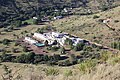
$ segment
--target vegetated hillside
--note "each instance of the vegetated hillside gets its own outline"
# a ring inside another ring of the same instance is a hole
[[[72,7],[74,8],[79,7],[83,7],[85,9],[90,9],[94,12],[95,11],[97,11],[101,9],[103,10],[107,10],[108,9],[116,6],[119,5],[119,0],[43,0],[45,1],[41,0],[0,0],[0,25],[1,27],[11,23],[12,21],[19,20],[25,20],[30,18],[34,16],[39,16],[43,15],[44,16],[48,15],[52,15],[52,11],[55,9],[62,9],[66,7]]]
[[[79,65],[72,67],[59,67],[53,66],[39,65],[35,66],[37,65],[24,64],[14,63],[2,63],[2,65],[0,65],[0,76],[1,74],[0,78],[1,80],[5,80],[2,77],[2,76],[7,77],[8,75],[12,75],[14,77],[11,77],[12,79],[17,80],[119,80],[120,78],[120,64],[117,64],[120,62],[115,62],[118,63],[114,65],[108,64],[100,64],[93,68],[92,72],[88,72],[84,73],[79,69],[80,65]],[[3,74],[5,73],[8,72],[6,71],[9,70],[11,70],[11,72],[7,74]],[[9,69],[5,70],[5,65],[8,68]],[[88,69],[89,71],[89,67],[86,66]],[[84,71],[85,68],[81,69]]]
[[[56,21],[50,24],[55,27],[57,27],[55,28],[59,31],[67,32],[78,36],[85,39],[91,40],[91,41],[99,43],[107,46],[111,46],[111,43],[115,42],[119,42],[120,41],[119,37],[120,39],[120,26],[119,28],[120,22],[120,15],[117,14],[120,14],[120,6],[118,7],[117,7],[113,9],[106,11],[91,15],[85,16],[87,15],[83,16],[74,16],[76,15],[69,17],[59,20]],[[102,20],[108,19],[106,18],[110,18],[111,22],[110,20],[109,24],[111,28],[110,28],[103,23]]]

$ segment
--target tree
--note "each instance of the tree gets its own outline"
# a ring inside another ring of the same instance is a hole
[[[79,51],[84,49],[83,48],[85,44],[83,43],[78,43],[74,48],[75,51]]]
[[[17,27],[21,27],[22,25],[22,21],[20,20],[15,20],[17,21],[14,21],[11,23],[11,27],[9,28]]]
[[[34,19],[33,22],[33,24],[37,25],[38,24],[38,20],[36,19]]]
[[[5,45],[8,45],[10,42],[10,40],[6,39],[5,39],[1,42]]]
[[[47,45],[48,47],[48,41],[46,39],[44,43],[46,47]]]
[[[23,46],[23,50],[24,52],[28,52],[28,50],[26,46]]]
[[[101,10],[104,11],[108,10],[108,5],[103,4],[102,6],[101,4]]]
[[[21,54],[21,55],[16,57],[16,62],[21,63],[25,63],[26,61],[25,62],[26,58],[26,55],[25,54]]]
[[[69,59],[71,63],[72,64],[76,64],[77,62],[77,57],[73,54],[71,54]]]
[[[30,53],[26,55],[25,62],[28,63],[33,63],[34,61],[34,59],[35,53],[31,52]]]
[[[57,63],[59,64],[57,65],[62,66],[68,66],[72,65],[70,61],[71,60],[65,60]]]
[[[48,55],[44,55],[43,58],[44,61],[48,61],[49,59]]]
[[[112,44],[111,42],[111,47],[115,49],[117,48],[117,44],[118,43],[114,42]]]
[[[73,41],[70,39],[68,37],[65,41],[65,44],[72,46],[73,45]]]
[[[2,53],[1,57],[0,55],[1,61],[2,62],[8,62],[12,61],[12,56],[8,54],[4,53]]]
[[[57,40],[54,40],[53,45],[57,45],[58,41],[57,43]]]
[[[63,47],[61,47],[61,54],[65,54],[65,48]]]
[[[34,56],[34,62],[35,64],[40,62],[43,61],[43,55],[38,54]]]
[[[43,28],[38,28],[36,32],[43,34],[44,32]]]
[[[55,54],[54,53],[53,58],[55,62],[59,60],[60,60],[60,55],[59,54]]]

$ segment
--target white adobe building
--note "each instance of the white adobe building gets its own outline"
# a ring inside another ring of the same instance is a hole
[[[84,40],[79,38],[73,38],[75,37],[71,38],[70,38],[73,42],[74,47],[75,46],[79,43],[83,43]]]
[[[54,37],[53,39],[50,33],[39,34],[41,33],[34,33],[33,37],[43,41],[44,43],[47,39],[49,45],[53,44],[54,40]]]
[[[34,33],[33,37],[41,40],[48,40],[47,37],[46,37],[42,34],[38,33]]]
[[[32,18],[37,20],[39,18],[36,17],[34,17]]]
[[[35,40],[34,40],[29,37],[25,37],[24,41],[29,43],[30,44],[34,44],[39,42]]]
[[[68,12],[69,11],[65,8],[64,7],[64,12]]]
[[[108,18],[108,19],[103,20],[103,23],[107,23],[111,21],[112,20]]]
[[[33,37],[38,39],[43,40],[43,42],[47,40],[49,45],[52,45],[53,44],[55,40],[62,46],[64,46],[66,38],[67,39],[68,38],[72,40],[73,42],[74,47],[75,46],[79,43],[84,41],[85,40],[75,37],[69,37],[67,33],[51,32],[42,34],[38,33],[34,33]]]
[[[60,19],[64,16],[57,16],[53,18],[55,19],[54,20]]]

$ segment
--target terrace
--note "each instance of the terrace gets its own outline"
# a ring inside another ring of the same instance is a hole
[[[48,46],[52,46],[55,47],[53,46],[59,47],[57,46],[64,47],[65,47],[66,44],[65,43],[66,39],[70,39],[72,41],[73,45],[74,46],[75,46],[79,43],[84,43],[84,40],[74,36],[71,36],[67,33],[52,32],[47,32],[49,33],[44,33],[42,34],[38,33],[34,33],[34,35],[30,37],[25,37],[19,40],[21,45],[26,46],[28,50],[29,50],[37,54],[45,54],[50,55],[48,54],[52,55],[49,53],[53,53],[55,52],[51,52],[45,49],[47,48],[49,47],[47,47],[45,42],[47,41]],[[69,53],[71,53],[71,51],[66,51]]]

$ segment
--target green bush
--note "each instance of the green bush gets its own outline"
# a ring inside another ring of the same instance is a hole
[[[75,51],[79,51],[84,49],[83,48],[85,44],[83,43],[78,43],[74,48]]]
[[[44,55],[40,54],[36,54],[34,57],[34,63],[36,64],[37,63],[41,63],[39,62],[43,61],[43,59]],[[46,61],[45,57],[44,60]]]
[[[101,16],[95,15],[94,14],[93,19],[99,18]]]
[[[88,46],[84,46],[84,50],[83,48],[84,51],[92,52],[92,47]]]
[[[58,64],[60,66],[68,66],[72,65],[70,61],[71,60],[66,60],[62,61],[59,61]]]
[[[60,50],[61,54],[65,54],[65,48],[63,47],[62,46]]]
[[[12,56],[8,54],[4,53],[2,53],[2,55],[0,57],[1,62],[11,62],[12,60]]]
[[[33,22],[33,24],[37,25],[38,24],[38,20],[34,19]]]
[[[115,49],[119,49],[120,51],[120,42],[113,42],[112,44],[111,42],[111,47]]]
[[[109,9],[108,5],[102,5],[101,8],[102,11],[105,11]]]
[[[21,54],[20,56],[16,57],[16,60],[15,61],[19,63],[33,63],[34,62],[34,58],[35,54],[33,53],[30,53],[26,54]]]
[[[10,40],[6,39],[5,39],[1,42],[5,45],[8,45],[10,42]]]

